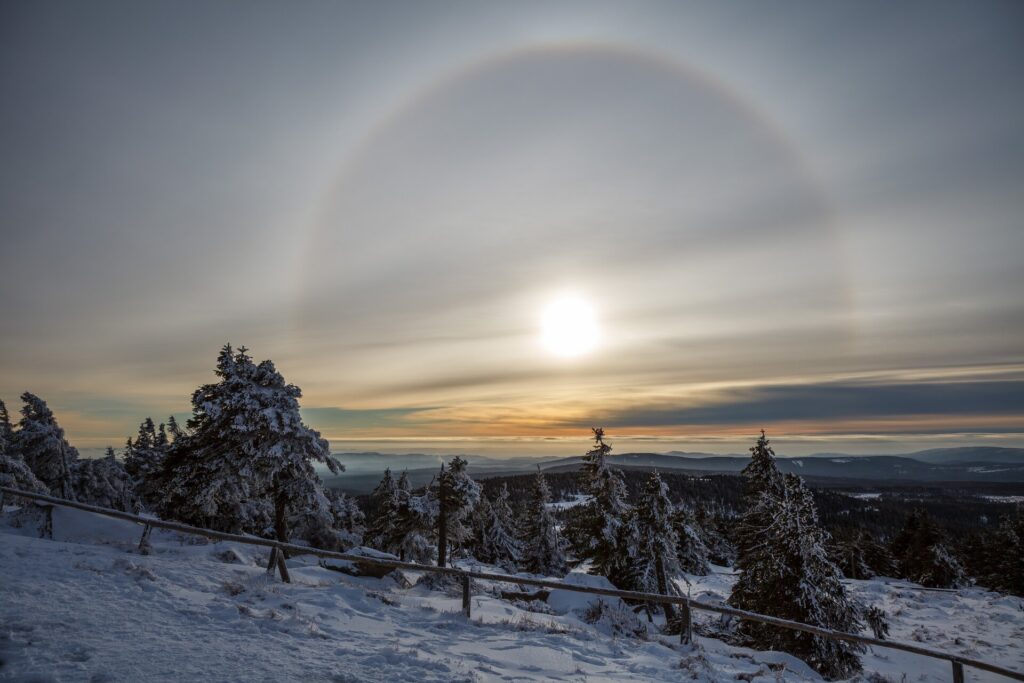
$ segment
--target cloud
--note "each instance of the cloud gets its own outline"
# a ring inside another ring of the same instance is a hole
[[[337,430],[358,430],[367,429],[386,430],[414,426],[425,421],[422,414],[434,408],[349,409],[338,407],[308,407],[302,409],[303,418],[318,430],[331,433]]]
[[[779,422],[839,420],[909,416],[981,416],[1002,415],[1019,416],[1024,424],[1024,381],[1000,381],[929,382],[881,384],[829,383],[805,385],[778,385],[729,390],[707,405],[683,406],[667,404],[655,404],[611,411],[600,416],[600,422],[615,427],[656,427],[676,425],[703,425],[770,424]]]

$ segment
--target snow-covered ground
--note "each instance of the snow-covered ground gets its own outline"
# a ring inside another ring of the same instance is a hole
[[[593,498],[589,495],[583,494],[573,494],[566,500],[553,502],[548,504],[547,507],[552,510],[561,511],[576,507],[587,503]]]
[[[1024,496],[1020,495],[981,495],[980,497],[990,502],[1011,503],[1024,503]]]
[[[509,603],[481,584],[473,599],[471,620],[461,616],[461,596],[420,586],[405,589],[393,579],[356,578],[322,567],[312,557],[289,560],[294,583],[285,585],[265,575],[263,550],[227,543],[209,543],[154,531],[152,555],[141,555],[135,550],[141,529],[133,524],[60,508],[54,512],[54,541],[39,539],[34,520],[15,528],[20,513],[9,509],[0,528],[0,681],[390,681],[680,681],[792,681],[821,680],[799,661],[785,654],[753,651],[702,637],[695,648],[680,646],[674,639],[651,633],[645,640],[616,634],[607,623],[587,624],[579,608],[596,597],[556,591],[547,603]],[[923,592],[880,582],[853,582],[855,594],[882,607],[891,615],[893,639],[912,640],[1024,670],[1024,607],[1021,600],[973,590],[954,593]],[[949,664],[889,651],[877,651],[864,655],[865,672],[880,672],[897,681],[950,681]],[[734,577],[719,567],[711,577],[693,577],[692,595],[710,600],[724,598]],[[997,681],[1001,678],[971,670],[968,681]],[[596,577],[570,575],[569,581],[592,582]],[[697,612],[697,622],[713,622],[714,616]]]
[[[851,593],[866,606],[875,605],[886,613],[890,627],[889,639],[915,644],[952,654],[957,654],[1024,672],[1024,600],[979,589],[946,590],[927,590],[908,582],[891,579],[877,579],[865,581],[844,580]],[[873,672],[885,675],[898,683],[906,673],[906,681],[951,681],[951,667],[948,662],[884,648],[870,648],[862,657],[865,674]],[[715,566],[711,575],[705,577],[691,576],[690,596],[710,602],[726,599],[735,577],[729,568]],[[967,668],[967,682],[1007,681],[1006,677]],[[696,612],[695,622],[709,623],[717,619],[712,614]]]

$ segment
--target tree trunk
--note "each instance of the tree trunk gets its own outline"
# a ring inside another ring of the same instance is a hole
[[[75,500],[71,474],[66,451],[62,445],[60,449],[61,471],[61,496],[67,500]]]
[[[438,556],[437,567],[445,567],[447,562],[448,548],[447,530],[448,524],[448,512],[446,504],[447,496],[447,492],[445,482],[446,478],[444,464],[442,463],[441,470],[441,474],[438,479],[438,539],[437,552]]]
[[[283,494],[279,494],[276,498],[275,503],[275,520],[274,527],[276,540],[286,543],[288,542],[287,527],[287,499]]]
[[[667,582],[663,564],[660,555],[656,555],[655,559],[656,565],[656,578],[658,586],[658,592],[664,595],[668,595]],[[670,603],[664,603],[664,610],[667,624],[671,624],[675,619],[675,613],[673,607]]]
[[[446,566],[447,556],[447,512],[443,502],[439,505],[438,526],[438,560],[437,564],[440,568]]]

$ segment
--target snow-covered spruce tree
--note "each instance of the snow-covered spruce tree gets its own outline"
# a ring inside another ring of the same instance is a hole
[[[72,465],[78,458],[78,451],[68,443],[52,412],[43,400],[28,392],[21,394],[23,406],[17,428],[13,434],[11,450],[21,458],[39,480],[48,487],[53,495],[74,501],[74,487],[72,475]]]
[[[551,496],[547,481],[543,474],[538,470],[533,482],[530,495],[523,519],[522,532],[523,555],[522,562],[525,571],[548,576],[563,576],[566,572],[566,558],[555,518],[549,505]]]
[[[837,539],[830,547],[830,555],[845,577],[858,580],[873,578],[875,574],[866,561],[863,547],[860,542],[861,538],[859,533],[853,533],[841,539]]]
[[[633,590],[669,595],[675,595],[679,593],[673,578],[681,573],[678,557],[678,537],[672,520],[674,509],[668,495],[668,489],[656,470],[651,475],[645,484],[635,511],[638,536],[637,551],[630,568]],[[675,621],[675,611],[669,603],[663,604],[667,623]],[[654,607],[649,605],[648,612]]]
[[[729,598],[729,604],[737,608],[841,631],[856,632],[860,627],[857,608],[845,592],[839,570],[830,560],[826,551],[829,535],[819,526],[813,497],[800,478],[792,475],[783,478],[775,465],[773,452],[763,432],[752,451],[753,461],[745,468],[747,509],[739,524],[737,568],[741,573]],[[829,640],[813,635],[751,622],[741,622],[739,628],[754,647],[786,651],[801,658],[827,678],[845,678],[860,670],[859,647],[852,644]]]
[[[435,530],[439,513],[439,503],[432,486],[428,486],[422,494],[417,495],[410,492],[407,475],[403,473],[398,482],[398,506],[392,538],[380,549],[399,554],[401,560],[425,564],[432,562],[435,556]]]
[[[794,619],[833,630],[856,633],[861,629],[860,608],[848,595],[842,582],[842,573],[829,557],[827,547],[830,541],[829,534],[820,526],[813,494],[800,477],[787,474],[785,481],[787,509],[796,511],[787,518],[792,527],[784,536],[790,543],[791,565],[799,569],[796,591],[798,608]],[[826,677],[845,678],[860,670],[860,663],[857,653],[863,652],[863,648],[844,642],[829,640],[803,633],[787,631],[793,642],[792,652],[803,658]]]
[[[87,458],[79,459],[72,464],[72,470],[76,499],[82,502],[128,512],[135,512],[139,506],[139,501],[136,495],[134,483],[121,462],[117,460],[113,448],[107,447],[106,457],[91,459]]]
[[[855,530],[849,532],[841,538],[836,538],[835,542],[830,548],[830,552],[834,560],[847,578],[856,579],[868,579],[881,575],[885,576],[892,575],[894,567],[892,557],[887,548],[875,540],[866,530]]]
[[[13,431],[8,410],[4,402],[0,399],[0,454],[8,452],[8,446],[12,445]]]
[[[124,466],[134,483],[138,497],[147,509],[152,509],[160,500],[162,493],[160,489],[158,477],[171,446],[163,422],[157,428],[151,418],[147,417],[140,425],[137,437],[134,442],[129,438],[126,445]],[[175,423],[175,432],[180,434]],[[168,420],[174,420],[173,416]]]
[[[0,453],[0,486],[17,489],[23,491],[50,495],[50,490],[39,480],[35,476],[30,468],[17,456]],[[0,501],[6,499],[9,503],[12,499],[0,493]]]
[[[492,512],[490,502],[486,495],[481,495],[477,504],[469,518],[469,528],[471,537],[468,543],[469,549],[473,557],[480,562],[491,563],[491,554],[486,543],[486,534]]]
[[[713,511],[705,504],[699,504],[694,512],[695,529],[707,551],[707,558],[710,563],[727,566],[735,564],[736,554],[735,547],[728,537],[727,530],[732,528],[731,519],[727,519],[725,512],[720,509]]]
[[[511,571],[517,569],[522,560],[523,548],[518,538],[517,525],[517,516],[512,508],[511,499],[511,494],[506,483],[503,483],[492,505],[495,521],[491,529],[500,528],[501,534],[506,540],[497,541],[498,533],[492,531],[492,544],[496,549],[496,561],[500,566],[504,566]]]
[[[172,414],[168,419],[166,430],[168,442],[172,442],[183,436],[183,432],[178,423]]]
[[[925,511],[918,509],[909,515],[902,529],[892,541],[891,550],[901,577],[928,587],[948,588],[961,586],[964,581],[963,569],[944,544],[942,535],[933,524]]]
[[[162,516],[216,529],[266,534],[271,523],[276,539],[287,542],[290,511],[324,510],[327,499],[312,462],[324,462],[333,473],[343,468],[330,456],[328,443],[302,422],[299,410],[300,388],[286,383],[271,361],[255,364],[242,347],[236,352],[226,344],[218,358],[216,373],[220,381],[200,387],[192,396],[193,415],[188,422],[189,431],[174,441],[161,469],[160,479],[164,494],[157,507]]]
[[[992,573],[986,577],[982,577],[986,585],[997,590],[1024,597],[1024,515],[1019,510],[1016,516],[1006,516],[1002,518],[999,528],[993,536],[990,551]]]
[[[583,487],[592,498],[589,502],[576,508],[572,525],[570,538],[574,551],[580,559],[593,559],[591,573],[607,576],[613,584],[622,587],[629,585],[629,562],[634,553],[636,540],[635,525],[631,523],[630,508],[626,500],[626,489],[621,474],[608,466],[606,458],[612,447],[604,442],[604,428],[593,428],[594,448],[584,456],[581,475]]]
[[[471,538],[471,533],[464,523],[467,517],[477,505],[481,494],[480,487],[469,476],[467,470],[468,464],[465,459],[455,456],[448,464],[447,469],[443,463],[437,481],[438,514],[437,519],[437,562],[440,567],[446,566],[449,559],[449,544],[460,545]]]
[[[354,499],[342,493],[331,490],[322,490],[322,498],[317,505],[294,510],[289,517],[288,524],[293,533],[309,541],[314,547],[336,551],[344,551],[363,543],[365,517]]]
[[[783,583],[787,578],[772,547],[767,542],[766,535],[779,513],[783,492],[783,479],[774,462],[774,453],[763,431],[757,442],[751,449],[752,459],[742,471],[744,482],[743,502],[744,512],[737,525],[735,535],[737,557],[735,567],[741,574],[731,593],[729,603],[739,608],[757,612],[770,607],[775,595],[784,590]]]
[[[333,526],[341,534],[346,537],[342,541],[350,547],[362,544],[366,528],[365,524],[366,518],[356,499],[341,492],[328,490],[327,495],[330,505],[330,511],[333,518]]]
[[[500,567],[509,572],[516,571],[522,558],[522,548],[516,536],[512,511],[510,506],[507,485],[503,485],[493,502],[489,502],[484,496],[480,496],[480,503],[473,515],[479,514],[482,519],[474,518],[474,524],[482,522],[479,532],[480,536],[477,542],[477,556],[480,560]]]
[[[703,539],[703,533],[693,514],[685,505],[679,504],[672,513],[671,523],[676,536],[677,559],[681,570],[691,574],[703,576],[710,574],[710,568],[708,556],[709,551]]]
[[[17,489],[34,493],[50,494],[49,490],[33,473],[16,452],[7,448],[13,438],[13,432],[5,404],[0,400],[0,486]],[[5,498],[4,494],[0,493],[0,511]]]
[[[398,488],[389,467],[387,468],[380,482],[371,494],[370,498],[373,515],[371,521],[366,530],[365,541],[369,546],[386,552],[390,552],[389,544],[394,535],[399,502]]]

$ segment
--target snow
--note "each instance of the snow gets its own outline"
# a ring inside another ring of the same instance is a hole
[[[1008,503],[1024,503],[1024,496],[1018,495],[981,495],[980,497],[991,502]]]
[[[890,626],[888,639],[916,644],[952,654],[957,654],[1024,672],[1024,599],[981,590],[976,588],[956,590],[927,590],[913,584],[882,578],[862,581],[843,580],[852,595],[866,606],[875,605],[884,611]],[[941,681],[947,683],[951,678],[951,666],[949,662],[883,648],[870,648],[861,658],[865,673],[875,672],[899,682],[905,672],[907,681]],[[691,597],[698,600],[724,603],[736,576],[728,567],[715,567],[709,576],[687,576]],[[973,683],[1005,683],[1005,677],[967,667],[967,679]],[[709,624],[718,621],[718,615],[694,611],[694,622]],[[679,582],[685,594],[688,586]]]
[[[37,520],[8,505],[0,532],[0,679],[18,681],[99,681],[202,680],[214,682],[302,680],[344,682],[367,681],[614,681],[821,681],[805,664],[781,652],[756,652],[699,636],[697,646],[679,646],[677,639],[652,632],[644,639],[615,635],[585,621],[580,613],[597,597],[555,590],[549,603],[500,600],[495,584],[475,584],[471,620],[460,615],[461,594],[418,586],[403,588],[391,578],[354,577],[325,568],[308,556],[288,560],[294,584],[286,585],[265,575],[265,549],[228,543],[214,543],[154,529],[150,556],[137,553],[140,526],[77,511],[54,509],[54,541],[38,538]],[[888,612],[894,637],[1024,670],[1024,601],[974,589],[940,594],[867,580],[849,583],[854,594]],[[949,681],[949,664],[885,649],[864,655],[865,671],[880,672],[895,681]],[[735,576],[718,566],[709,577],[690,576],[692,597],[711,601],[724,599]],[[573,572],[566,582],[606,586],[603,578]],[[999,676],[971,670],[969,681],[999,681]],[[697,624],[717,622],[717,615],[695,611]]]
[[[621,600],[590,594],[565,590],[552,590],[547,600],[548,607],[557,614],[565,614],[573,612],[580,613],[584,612],[599,600],[621,602]],[[611,589],[615,588],[606,577],[577,572],[570,572],[562,580],[565,584],[606,589]]]
[[[561,511],[579,506],[587,503],[592,500],[592,496],[584,494],[575,494],[567,500],[554,502],[548,504],[547,508],[557,511]]]

